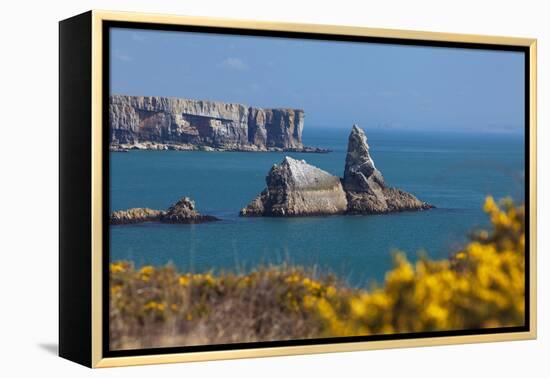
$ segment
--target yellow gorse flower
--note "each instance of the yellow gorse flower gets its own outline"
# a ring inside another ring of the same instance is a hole
[[[190,277],[186,275],[181,275],[183,276],[180,276],[178,281],[181,286],[187,286],[191,282],[191,278]]]
[[[124,272],[126,268],[126,264],[123,262],[116,262],[110,264],[110,273],[113,274]]]
[[[166,307],[167,306],[163,303],[161,303],[154,301],[149,301],[144,305],[144,309],[150,311],[154,311],[159,312],[161,313],[165,311]]]
[[[139,274],[141,280],[146,282],[150,280],[151,276],[155,271],[155,269],[153,266],[147,265],[149,266],[144,266],[140,269]]]

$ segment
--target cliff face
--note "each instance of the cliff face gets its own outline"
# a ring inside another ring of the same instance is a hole
[[[222,149],[247,150],[266,150],[270,149],[293,150],[303,150],[302,135],[304,119],[304,111],[297,109],[269,109],[249,107],[241,104],[159,97],[148,97],[113,95],[110,99],[109,110],[111,146],[134,145],[141,143],[151,143],[171,145],[185,145],[202,146]]]

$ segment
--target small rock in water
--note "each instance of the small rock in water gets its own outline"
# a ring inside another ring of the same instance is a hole
[[[195,203],[188,197],[183,197],[169,208],[167,211],[157,210],[146,208],[134,208],[126,210],[114,211],[110,216],[110,224],[114,225],[131,224],[149,222],[180,223],[183,224],[202,223],[220,220],[213,216],[201,214],[195,210]]]

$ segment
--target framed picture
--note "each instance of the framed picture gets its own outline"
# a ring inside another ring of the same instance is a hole
[[[60,22],[60,356],[87,366],[97,367],[525,339],[536,338],[536,40],[527,39],[305,24],[272,23],[160,15],[92,11]]]

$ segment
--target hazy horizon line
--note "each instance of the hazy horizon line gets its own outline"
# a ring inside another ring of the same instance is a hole
[[[398,131],[414,131],[445,132],[473,134],[490,134],[525,135],[525,128],[518,128],[516,125],[510,128],[506,127],[498,128],[475,128],[477,127],[467,128],[454,127],[446,128],[410,126],[412,127],[400,126],[374,125],[367,126],[369,130]],[[148,97],[161,97],[173,99],[178,99],[196,101],[203,101],[218,102],[226,104],[236,104],[246,106],[267,109],[291,109],[304,111],[304,115],[307,120],[308,112],[302,107],[269,107],[252,105],[241,102],[220,100],[202,99],[188,97],[157,95],[140,95],[120,93],[110,93],[109,96]],[[349,126],[336,126],[327,124],[312,123],[315,128],[330,130],[345,130],[349,127],[350,128],[355,124],[364,129],[360,121],[351,123]],[[304,127],[310,129],[310,123],[305,122]]]

